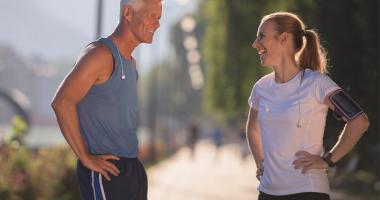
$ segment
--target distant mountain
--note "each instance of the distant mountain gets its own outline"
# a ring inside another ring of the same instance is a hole
[[[83,33],[69,27],[64,23],[45,12],[32,1],[18,0],[0,0],[0,43],[4,43],[13,47],[23,55],[28,57],[34,55],[41,56],[49,60],[61,59],[75,59],[79,52],[91,38]],[[69,16],[70,12],[68,9],[67,13]],[[64,4],[64,1],[59,2]]]

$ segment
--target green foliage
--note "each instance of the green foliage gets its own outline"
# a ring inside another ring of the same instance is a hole
[[[375,0],[366,1],[354,0],[348,0],[343,3],[337,0],[333,0],[328,2],[322,1],[317,4],[316,9],[316,17],[314,22],[325,41],[325,45],[329,54],[331,68],[330,70],[332,78],[354,98],[363,108],[370,119],[371,125],[366,133],[356,146],[353,151],[360,155],[360,161],[357,170],[361,170],[362,173],[353,173],[347,174],[345,181],[350,183],[350,185],[341,185],[352,191],[370,191],[374,181],[363,181],[366,174],[372,174],[379,182],[380,176],[380,163],[377,158],[379,153],[380,129],[379,119],[380,107],[379,101],[380,97],[379,84],[380,65],[379,54],[380,19],[379,14],[380,2]],[[326,143],[329,145],[327,149],[331,148],[336,141],[343,125],[332,118],[327,121],[326,136]],[[338,167],[344,170],[344,163]],[[351,159],[348,155],[345,159]],[[341,11],[336,13],[337,8]]]
[[[11,136],[7,139],[7,143],[13,143],[13,145],[18,145],[22,144],[22,139],[25,135],[27,131],[28,127],[28,126],[23,119],[19,116],[14,116],[11,121]]]
[[[6,144],[0,147],[0,199],[9,200],[42,200],[59,199],[63,200],[80,199],[80,196],[75,173],[76,159],[69,149],[60,147],[43,148],[36,151],[29,150],[22,146],[15,148]]]
[[[378,122],[379,106],[379,71],[380,67],[379,58],[379,2],[372,0],[368,1],[348,0],[343,3],[337,0],[327,2],[320,2],[317,6],[317,13],[318,17],[315,22],[321,33],[328,51],[330,60],[332,78],[341,86],[349,92],[359,103],[364,109],[370,118],[372,125],[364,139],[369,141],[363,143],[363,149],[370,147],[379,142],[379,126]],[[336,8],[340,8],[341,12],[336,12]]]

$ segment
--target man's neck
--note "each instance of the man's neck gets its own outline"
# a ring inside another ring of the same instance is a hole
[[[141,43],[136,40],[134,35],[133,34],[128,28],[124,28],[120,26],[119,25],[116,29],[109,37],[115,44],[117,47],[120,53],[123,57],[128,59],[132,59],[132,54],[134,50],[134,49]]]

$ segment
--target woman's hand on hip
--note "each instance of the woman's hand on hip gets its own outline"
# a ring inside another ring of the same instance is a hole
[[[263,165],[263,161],[260,162],[262,163],[257,164],[256,177],[260,182],[261,177],[263,176],[264,170]]]
[[[317,155],[310,154],[309,152],[305,151],[299,151],[294,154],[298,157],[297,159],[293,161],[294,168],[297,169],[302,169],[302,172],[303,174],[312,169],[327,169],[328,167],[327,163],[323,160],[321,156]]]

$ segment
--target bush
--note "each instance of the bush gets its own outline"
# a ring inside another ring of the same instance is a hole
[[[11,143],[7,144],[3,144],[0,148],[0,199],[5,200],[45,200],[56,199],[63,200],[80,199],[80,194],[77,184],[75,171],[76,167],[76,158],[68,148],[56,147],[43,148],[36,150],[30,150],[21,145]]]

